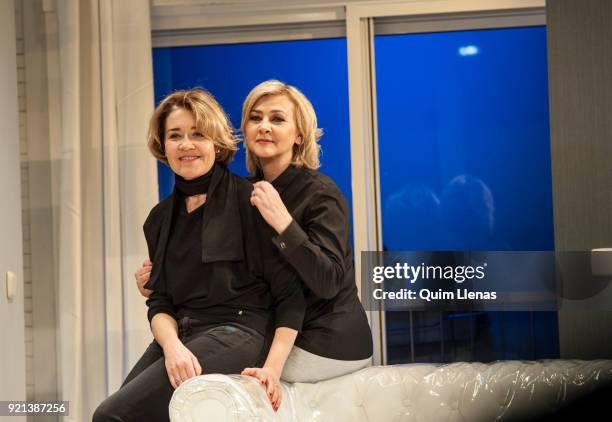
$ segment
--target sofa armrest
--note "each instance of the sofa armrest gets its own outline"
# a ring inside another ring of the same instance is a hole
[[[278,413],[274,412],[268,399],[265,390],[255,378],[246,376],[234,375],[209,374],[192,378],[182,384],[174,393],[169,408],[171,422],[188,422],[206,420],[222,422],[237,421],[260,421],[293,420],[288,412],[294,408],[290,404],[281,408]],[[282,386],[283,404],[292,399],[285,384]]]

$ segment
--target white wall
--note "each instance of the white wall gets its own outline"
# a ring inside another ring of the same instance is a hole
[[[23,275],[22,242],[19,133],[18,120],[18,102],[17,67],[14,0],[1,0],[0,5],[0,90],[2,97],[0,104],[0,130],[2,142],[2,154],[0,154],[0,197],[2,201],[0,221],[0,337],[3,341],[0,350],[0,400],[25,400],[25,361],[24,328]],[[7,301],[5,277],[7,271],[13,271],[17,276],[17,295],[11,303]],[[15,421],[24,420],[26,418],[6,417],[0,420]]]

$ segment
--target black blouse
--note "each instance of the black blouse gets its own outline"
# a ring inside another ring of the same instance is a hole
[[[328,177],[317,171],[291,166],[272,182],[294,220],[280,236],[268,225],[268,234],[282,256],[297,272],[305,286],[306,312],[303,328],[296,341],[296,345],[312,353],[333,359],[358,360],[372,356],[372,336],[364,310],[359,300],[355,279],[352,251],[350,244],[350,219],[347,201],[335,183]]]
[[[235,322],[254,329],[265,335],[270,326],[301,329],[305,305],[300,285],[293,269],[280,258],[273,245],[262,241],[267,226],[255,208],[250,204],[251,184],[228,171],[224,166],[215,165],[205,204],[187,214],[184,196],[177,191],[154,207],[143,226],[153,266],[150,279],[145,287],[154,291],[147,302],[149,321],[158,313],[165,313],[177,319],[189,316],[213,325]]]

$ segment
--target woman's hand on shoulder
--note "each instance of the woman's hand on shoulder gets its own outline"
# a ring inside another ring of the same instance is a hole
[[[184,382],[189,379],[202,374],[202,369],[197,358],[181,341],[177,339],[164,347],[165,366],[166,368],[170,383],[175,389]]]
[[[274,368],[266,367],[261,368],[246,368],[242,371],[241,375],[251,376],[257,378],[262,386],[266,389],[267,395],[272,405],[274,411],[277,411],[280,406],[282,398],[282,394],[280,384],[280,376]]]
[[[149,260],[144,260],[142,267],[137,270],[134,275],[136,281],[137,287],[141,295],[147,298],[151,295],[152,291],[143,287],[149,281],[151,273],[152,267],[152,262]]]
[[[264,219],[279,235],[292,223],[292,217],[283,202],[277,190],[267,181],[261,181],[254,184],[250,201],[253,206],[256,206]]]

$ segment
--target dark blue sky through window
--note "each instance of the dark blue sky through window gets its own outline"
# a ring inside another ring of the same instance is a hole
[[[383,211],[383,241],[389,250],[550,250],[554,248],[548,106],[548,95],[545,27],[505,29],[383,36],[375,36],[381,196]]]

